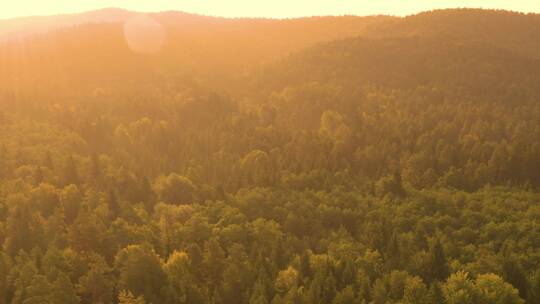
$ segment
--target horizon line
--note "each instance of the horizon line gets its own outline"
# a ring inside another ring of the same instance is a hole
[[[476,7],[458,7],[436,8],[426,10],[422,10],[414,13],[398,14],[388,14],[384,13],[366,14],[364,15],[351,13],[343,14],[311,15],[303,15],[282,17],[274,16],[231,16],[208,14],[171,9],[168,9],[153,11],[133,10],[125,8],[112,6],[88,10],[67,12],[52,14],[41,14],[25,15],[3,18],[5,17],[0,17],[0,21],[13,21],[19,19],[42,18],[47,18],[67,16],[73,16],[99,12],[104,11],[112,11],[114,10],[128,13],[141,14],[152,14],[175,13],[214,18],[229,19],[252,19],[275,20],[287,20],[322,17],[343,17],[347,16],[358,17],[369,17],[382,16],[399,18],[403,18],[431,12],[449,10],[472,10],[495,11],[506,12],[527,15],[540,15],[540,12],[532,12],[513,10],[502,8]]]

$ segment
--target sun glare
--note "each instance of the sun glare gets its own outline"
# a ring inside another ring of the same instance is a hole
[[[141,14],[126,21],[123,27],[124,32],[124,36],[129,47],[134,52],[140,54],[154,54],[160,51],[165,41],[166,35],[164,28],[160,23],[147,15]]]

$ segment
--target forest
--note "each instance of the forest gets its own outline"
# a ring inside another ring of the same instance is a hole
[[[177,304],[353,304],[540,304],[540,15],[477,9],[436,10],[406,17],[318,17],[284,20],[215,18],[173,12],[148,14],[166,30],[165,45],[155,54],[134,53],[124,38],[123,18],[133,13],[122,12],[117,19],[79,24],[14,39],[0,39],[0,303],[21,304]]]

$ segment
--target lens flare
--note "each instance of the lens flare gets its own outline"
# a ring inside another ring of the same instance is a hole
[[[124,23],[124,36],[129,47],[134,52],[140,54],[157,54],[162,48],[166,39],[166,34],[163,26],[158,22],[149,16],[147,15],[139,15],[130,19]]]

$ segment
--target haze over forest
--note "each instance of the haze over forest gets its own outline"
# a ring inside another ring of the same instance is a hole
[[[375,16],[336,16],[289,19],[219,18],[171,11],[143,14],[121,9],[106,9],[79,14],[0,20],[0,303],[118,303],[309,304],[313,303],[504,304],[540,304],[540,15],[497,10],[465,9],[435,10],[405,17]]]

